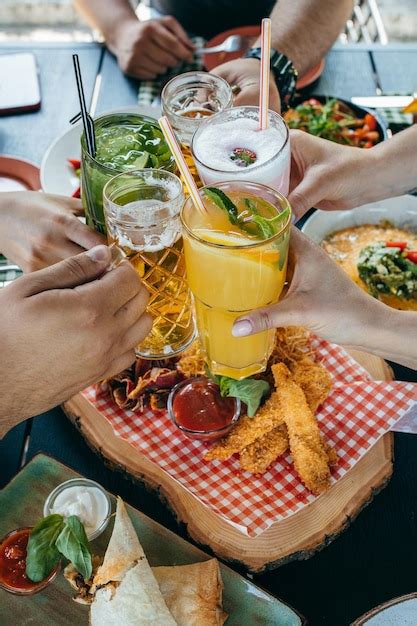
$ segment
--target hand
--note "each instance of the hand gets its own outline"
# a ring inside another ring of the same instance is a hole
[[[390,310],[360,289],[328,255],[293,226],[290,241],[289,276],[292,276],[288,291],[279,303],[255,311],[236,321],[233,330],[233,336],[245,336],[273,328],[287,326],[304,326],[327,340],[348,346],[360,346],[362,342],[366,342],[366,328],[374,324],[380,309]]]
[[[34,271],[55,263],[67,257],[76,255],[85,250],[105,242],[105,238],[85,225],[76,217],[84,214],[80,201],[62,196],[52,195],[35,192],[16,192],[14,193],[2,193],[0,197],[0,250],[4,255],[22,268],[26,272]]]
[[[124,22],[115,28],[113,36],[108,37],[108,43],[111,50],[116,56],[120,67],[123,72],[129,75],[140,79],[149,80],[155,79],[157,75],[163,74],[170,68],[176,67],[180,63],[184,61],[192,61],[193,55],[193,45],[183,28],[176,19],[170,16],[141,22],[135,19]]]
[[[152,323],[149,315],[144,313],[148,299],[148,294],[131,265],[125,261],[112,271],[104,273],[110,262],[110,253],[107,247],[99,246],[87,252],[65,260],[50,267],[22,277],[0,291],[0,351],[1,357],[0,396],[0,435],[17,422],[44,411],[66,400],[87,386],[117,373],[131,365],[135,358],[134,348],[151,330]]]
[[[369,201],[372,197],[368,197],[379,169],[374,161],[375,149],[364,149],[345,146],[310,135],[303,131],[291,130],[290,135],[292,159],[289,201],[295,215],[298,219],[312,207],[327,210],[338,210],[354,208]]]
[[[234,106],[252,105],[259,106],[260,62],[258,59],[243,59],[243,58],[227,62],[214,68],[211,72],[226,80],[230,85],[238,87],[240,91],[234,97]],[[272,73],[271,72],[270,87],[270,99],[269,108],[280,114],[281,109],[280,96]]]

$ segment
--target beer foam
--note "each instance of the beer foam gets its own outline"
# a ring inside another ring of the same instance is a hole
[[[195,155],[204,165],[220,171],[243,172],[263,164],[272,158],[283,146],[285,139],[284,135],[277,128],[269,127],[264,130],[259,130],[259,122],[252,118],[241,117],[219,124],[210,124],[199,133],[198,140],[194,146]],[[256,162],[245,167],[241,167],[229,157],[235,148],[242,148],[254,151],[257,156]]]

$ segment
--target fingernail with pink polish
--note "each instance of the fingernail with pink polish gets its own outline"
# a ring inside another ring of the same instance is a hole
[[[241,319],[234,323],[232,330],[232,335],[235,337],[242,337],[252,334],[253,328],[251,321],[247,319]]]

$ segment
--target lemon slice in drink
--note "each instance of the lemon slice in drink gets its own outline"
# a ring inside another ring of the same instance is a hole
[[[246,237],[237,233],[226,233],[222,231],[215,231],[201,228],[194,231],[197,236],[207,242],[228,247],[237,247],[256,244],[256,240]]]

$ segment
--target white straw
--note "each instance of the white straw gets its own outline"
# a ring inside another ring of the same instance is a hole
[[[167,116],[164,116],[159,119],[159,124],[165,139],[173,155],[177,165],[188,189],[193,202],[196,208],[203,213],[206,213],[206,210],[193,177],[187,165]]]
[[[259,104],[260,126],[261,131],[268,128],[269,117],[268,113],[269,109],[269,93],[270,71],[270,60],[271,38],[271,18],[265,18],[262,20],[261,33],[261,62],[260,85],[260,100]]]

